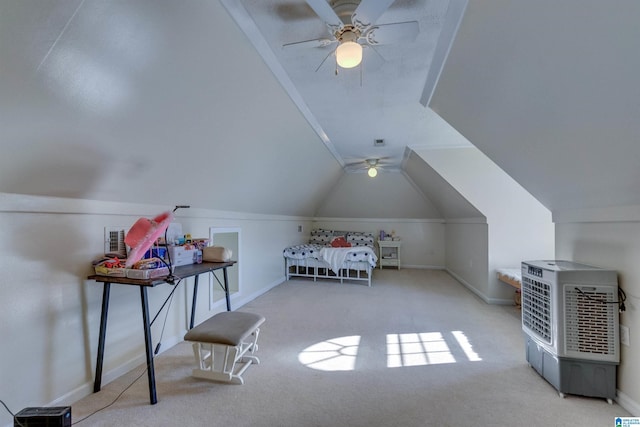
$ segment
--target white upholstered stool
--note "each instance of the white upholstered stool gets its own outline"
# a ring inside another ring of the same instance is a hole
[[[241,384],[245,383],[241,376],[252,363],[260,364],[259,359],[253,355],[258,348],[257,343],[260,325],[265,321],[264,317],[258,314],[242,312],[220,312],[189,331],[184,337],[185,340],[193,342],[193,349],[196,360],[197,368],[192,371],[193,376],[206,379],[231,382],[235,380]]]

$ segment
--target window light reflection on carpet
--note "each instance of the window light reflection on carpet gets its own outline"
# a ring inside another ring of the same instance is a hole
[[[451,331],[458,344],[462,349],[467,357],[469,361],[480,361],[482,360],[478,354],[473,350],[473,346],[470,343],[464,332],[460,331]]]
[[[346,336],[344,337],[333,338],[313,345],[300,352],[298,356],[299,361],[304,365],[310,368],[326,371],[350,371],[354,369],[360,341],[360,336]]]
[[[455,351],[459,361],[465,360],[472,362],[483,360],[474,350],[466,334],[462,331],[452,331],[448,333],[434,332],[391,334],[386,334],[386,347],[387,367],[390,368],[433,365],[456,363]],[[333,338],[311,345],[299,353],[298,360],[307,367],[318,370],[327,371],[354,371],[361,339],[359,335]],[[451,346],[457,350],[452,352]]]

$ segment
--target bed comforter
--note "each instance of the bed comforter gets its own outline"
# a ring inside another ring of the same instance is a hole
[[[313,244],[303,244],[286,248],[283,252],[284,257],[294,259],[299,259],[314,258],[327,263],[336,275],[346,261],[357,262],[363,261],[375,268],[378,257],[370,246],[358,246],[343,248],[345,247],[336,248],[329,246]]]

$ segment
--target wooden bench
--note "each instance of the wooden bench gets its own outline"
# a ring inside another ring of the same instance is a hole
[[[260,325],[265,321],[264,317],[258,314],[242,312],[220,312],[189,331],[184,335],[184,340],[193,342],[193,349],[197,367],[192,372],[193,376],[206,379],[229,382],[236,381],[243,385],[244,382],[242,375],[252,363],[259,364],[259,359],[253,355],[258,348],[257,343]]]
[[[502,268],[497,270],[497,274],[498,280],[510,285],[515,288],[514,299],[515,304],[519,307],[521,306],[521,273],[519,269],[511,268]]]

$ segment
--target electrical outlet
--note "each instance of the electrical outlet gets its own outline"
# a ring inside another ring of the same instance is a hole
[[[620,325],[620,343],[629,347],[630,343],[629,327],[622,325]]]

